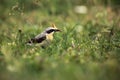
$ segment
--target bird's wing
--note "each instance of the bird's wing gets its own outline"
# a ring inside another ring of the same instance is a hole
[[[29,41],[27,42],[30,43],[40,43],[46,39],[46,34],[42,33],[38,35],[34,38],[33,38]]]

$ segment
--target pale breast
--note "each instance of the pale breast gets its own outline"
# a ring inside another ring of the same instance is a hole
[[[52,41],[53,39],[53,33],[49,34],[46,35],[46,40],[47,40],[50,41],[48,40]]]

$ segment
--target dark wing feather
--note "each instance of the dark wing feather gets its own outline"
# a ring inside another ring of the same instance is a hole
[[[40,43],[46,39],[46,36],[42,36],[44,37],[36,38],[32,38],[32,39],[27,42],[29,43]]]

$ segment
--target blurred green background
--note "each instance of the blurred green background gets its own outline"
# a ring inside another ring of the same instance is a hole
[[[120,39],[120,0],[0,0],[0,80],[41,80],[98,80],[119,80],[120,78]],[[53,41],[51,45],[44,49],[40,48],[40,46],[27,46],[25,43],[31,38],[38,34],[46,28],[52,24],[50,23],[55,23],[58,28],[63,31],[54,35],[55,39]]]

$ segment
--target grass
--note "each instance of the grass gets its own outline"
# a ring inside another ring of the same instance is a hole
[[[2,19],[0,22],[1,24],[0,41],[0,80],[35,80],[40,80],[38,79],[47,80],[82,80],[115,80],[119,80],[120,68],[120,53],[119,55],[120,47],[120,40],[119,42],[120,35],[120,31],[119,27],[120,27],[119,21],[120,19],[119,14],[116,15],[113,11],[108,8],[101,6],[102,7],[97,6],[96,8],[92,7],[90,8],[88,13],[84,14],[78,14],[73,11],[75,10],[68,10],[68,13],[63,13],[59,14],[53,11],[50,15],[48,10],[43,10],[42,12],[39,10],[34,10],[21,13],[22,12],[15,11],[11,11],[9,15],[5,15],[8,17],[3,21]],[[28,40],[38,34],[43,30],[48,27],[51,23],[55,23],[57,27],[61,29],[62,31],[61,33],[57,33],[53,36],[55,37],[53,41],[50,46],[49,46],[45,49],[43,49],[37,46],[28,46],[24,43]],[[7,14],[7,10],[5,13]]]

